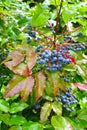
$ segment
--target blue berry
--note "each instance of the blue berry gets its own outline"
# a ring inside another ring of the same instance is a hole
[[[32,31],[32,26],[29,25],[28,28],[29,31]]]
[[[64,36],[64,41],[68,40],[72,40],[72,36]]]
[[[76,36],[80,37],[81,36],[84,34],[81,32],[79,32]]]
[[[27,38],[27,43],[30,43],[31,41],[30,37]]]
[[[38,52],[39,52],[42,47],[42,45],[38,45],[35,51]]]
[[[36,38],[36,32],[28,32],[29,36],[34,37],[32,38]]]

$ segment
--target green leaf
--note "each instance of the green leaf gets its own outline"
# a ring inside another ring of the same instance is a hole
[[[84,128],[82,128],[82,125],[81,127],[80,122],[76,122],[77,118],[75,118],[75,121],[70,119],[71,118],[65,117],[65,119],[69,122],[72,127],[72,129],[70,130],[84,130]]]
[[[13,103],[11,104],[10,113],[16,113],[23,110],[28,107],[28,104],[23,102],[19,102],[17,103]]]
[[[75,65],[69,64],[70,65],[66,65],[64,68],[64,70],[69,71],[71,72],[76,71]]]
[[[51,122],[53,126],[55,129],[56,130],[73,130],[72,127],[64,117],[58,116],[54,116],[51,118]]]
[[[22,32],[22,33],[19,34],[17,39],[19,40],[23,40],[24,41],[25,39],[25,42],[28,36],[28,34]]]
[[[6,124],[9,125],[10,117],[10,115],[8,114],[0,114],[0,121],[2,121]]]
[[[38,5],[37,5],[34,11],[35,11],[34,14],[34,16],[32,18],[31,25],[34,26],[44,26],[49,18],[50,17],[50,13],[48,8],[44,6]]]
[[[46,87],[45,92],[46,90],[47,95],[52,96],[53,96],[52,83],[48,81],[46,81]]]
[[[22,127],[20,126],[13,126],[8,129],[9,130],[22,130]]]
[[[41,124],[37,122],[32,122],[30,121],[28,122],[24,124],[23,124],[22,128],[24,129],[22,130],[43,130],[43,128]]]
[[[86,129],[87,127],[87,121],[85,120],[83,120],[76,118],[75,117],[74,121],[77,125],[78,123],[78,125],[80,128],[84,128],[83,129],[84,130],[85,127]],[[77,130],[78,130],[78,129],[77,128]]]
[[[80,107],[82,109],[86,109],[87,107],[87,97],[83,97],[82,100],[79,101]]]
[[[85,77],[86,74],[85,73],[79,65],[75,65],[75,66],[80,74]]]
[[[4,112],[8,112],[9,110],[9,103],[7,102],[3,99],[1,99],[0,102],[0,110]]]
[[[40,119],[42,123],[46,121],[47,121],[52,109],[52,106],[50,102],[46,102],[41,109],[40,118]]]
[[[10,120],[9,123],[10,127],[12,125],[21,125],[27,122],[26,121],[26,120],[23,116],[13,115]]]
[[[86,120],[87,122],[87,109],[83,110],[81,110],[83,111],[79,113],[78,116],[79,119]]]
[[[59,102],[53,102],[52,104],[52,108],[54,112],[58,115],[62,115],[62,104]]]

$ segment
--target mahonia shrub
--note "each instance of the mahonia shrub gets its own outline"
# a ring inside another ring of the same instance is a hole
[[[13,78],[9,82],[5,90],[4,94],[4,98],[11,98],[15,96],[15,95],[20,98],[24,101],[30,103],[30,108],[28,109],[28,105],[25,103],[21,111],[26,108],[29,110],[33,110],[33,114],[39,114],[40,122],[45,124],[44,128],[40,123],[35,124],[39,130],[45,129],[66,130],[66,129],[73,130],[84,130],[87,126],[87,125],[82,126],[82,122],[87,122],[85,118],[83,118],[87,110],[82,106],[85,110],[77,113],[81,107],[81,103],[79,99],[79,95],[80,91],[87,91],[87,55],[86,50],[87,52],[86,37],[86,27],[87,29],[86,20],[86,8],[87,4],[86,2],[57,0],[47,0],[43,1],[27,1],[30,6],[26,8],[26,12],[29,7],[29,13],[25,13],[24,12],[25,24],[26,25],[16,26],[17,29],[19,26],[18,38],[16,35],[14,39],[9,39],[13,41],[17,39],[18,44],[12,43],[12,48],[14,45],[14,49],[11,48],[7,58],[0,63],[3,64],[13,72]],[[25,124],[22,128],[27,129],[25,121],[23,120]],[[34,122],[30,122],[29,125],[34,128],[31,124]],[[79,121],[79,125],[75,124]],[[14,113],[11,109],[10,112]],[[76,118],[74,119],[74,115]],[[49,125],[46,124],[48,122]],[[20,107],[17,112],[19,111]],[[14,118],[16,117],[11,117]],[[13,124],[8,124],[11,125]]]

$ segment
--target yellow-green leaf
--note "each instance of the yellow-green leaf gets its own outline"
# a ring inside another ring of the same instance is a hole
[[[47,121],[48,118],[52,109],[52,106],[50,102],[46,102],[43,106],[41,110],[40,117],[40,119],[42,123],[46,121]]]
[[[53,102],[52,104],[52,108],[54,112],[58,115],[62,115],[62,104],[59,102]]]
[[[36,98],[39,99],[43,94],[44,90],[46,87],[46,78],[43,72],[38,72],[40,73],[36,74]]]

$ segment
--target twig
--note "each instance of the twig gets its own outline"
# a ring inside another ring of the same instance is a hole
[[[65,28],[64,26],[64,31],[63,29],[61,36],[60,34],[58,38],[63,37],[65,35],[66,35],[76,32],[82,28],[82,26],[80,26],[78,27],[73,30],[69,32],[64,32]]]
[[[71,31],[67,32],[64,32],[61,34],[65,35],[73,33],[81,29],[83,27],[81,26],[78,27]]]
[[[36,30],[35,31],[40,35],[41,35],[48,40],[52,40],[51,41],[53,40],[51,37],[47,36],[44,34]]]

